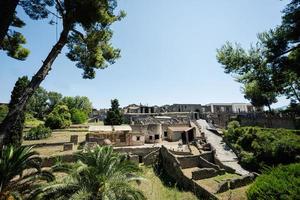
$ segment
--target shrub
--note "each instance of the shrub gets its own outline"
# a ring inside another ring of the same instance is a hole
[[[279,166],[270,170],[265,171],[262,175],[258,177],[248,190],[247,193],[248,200],[290,200],[299,199],[300,189],[300,163],[292,164],[284,166]]]
[[[227,129],[233,129],[241,127],[240,126],[240,125],[239,121],[233,120],[235,121],[230,121],[227,126]]]
[[[239,127],[241,128],[230,129],[225,132],[224,136],[226,141],[230,142],[230,146],[234,147],[240,159],[242,165],[246,168],[256,171],[258,171],[262,166],[266,165],[273,166],[271,165],[286,164],[296,162],[296,158],[300,155],[300,137],[299,132],[287,129],[270,129],[254,127]]]
[[[0,122],[2,122],[6,116],[8,112],[8,106],[6,105],[0,105]]]
[[[50,128],[46,127],[42,124],[41,124],[38,126],[30,129],[28,133],[25,135],[24,139],[27,140],[36,140],[43,139],[47,138],[51,136],[52,132]]]
[[[78,109],[72,109],[71,112],[71,119],[72,123],[77,124],[81,124],[85,122],[86,122],[87,118],[88,118],[87,114],[83,111]]]
[[[57,105],[53,110],[48,116],[46,119],[45,124],[45,126],[50,128],[52,129],[56,129],[65,128],[71,125],[71,115],[67,106],[65,105]]]
[[[247,168],[254,169],[258,166],[258,164],[256,158],[253,153],[244,151],[243,150],[240,154],[241,159],[240,162],[242,166]]]

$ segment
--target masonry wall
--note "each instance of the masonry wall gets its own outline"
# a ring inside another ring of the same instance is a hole
[[[166,172],[172,179],[176,180],[179,186],[183,187],[183,188],[192,192],[200,199],[218,199],[215,195],[209,192],[205,189],[203,188],[194,181],[190,179],[183,174],[182,169],[180,165],[180,163],[177,158],[170,153],[163,145],[160,150],[160,161],[162,166]]]

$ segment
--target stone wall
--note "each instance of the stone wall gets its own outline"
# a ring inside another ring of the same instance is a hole
[[[129,148],[123,147],[121,148],[115,147],[114,150],[123,153],[125,153],[139,156],[139,161],[144,163],[146,165],[150,165],[154,164],[157,160],[158,155],[159,147],[145,147],[133,148],[127,147]]]
[[[64,155],[54,156],[46,157],[42,157],[42,167],[50,167],[54,165],[55,165],[55,164],[58,160],[64,162],[75,162],[77,161],[76,157],[72,154],[66,154]]]
[[[226,181],[224,181],[220,183],[218,188],[217,193],[221,193],[226,191],[230,189],[233,189],[245,186],[251,183],[255,180],[256,176],[256,175],[251,173],[246,175]]]
[[[205,152],[201,154],[200,153],[200,157],[208,161],[209,162],[214,163],[214,156],[212,151],[207,151],[209,152]]]
[[[194,193],[199,199],[210,199],[214,200],[218,199],[215,195],[211,193],[191,179],[187,177],[183,174],[182,169],[180,165],[180,163],[177,158],[168,151],[168,149],[163,146],[162,146],[160,150],[160,161],[162,166],[166,172],[168,176],[169,176],[176,181],[179,186]]]
[[[147,155],[143,157],[144,164],[147,165],[152,165],[156,164],[158,160],[159,152],[160,149],[158,149],[153,151]]]
[[[238,120],[240,121],[241,126],[256,126],[268,128],[279,128],[296,129],[296,123],[295,119],[291,118],[283,117],[259,116],[238,116]]]
[[[182,169],[197,167],[199,167],[199,156],[185,156],[183,157],[177,157],[178,160]]]
[[[225,174],[225,170],[217,170],[213,168],[199,168],[199,169],[192,171],[192,179],[197,180],[208,178],[215,177],[213,176],[221,175]]]
[[[240,122],[241,126],[258,126],[268,128],[279,128],[296,129],[299,125],[294,116],[286,115],[287,116],[275,115],[275,116],[264,114],[266,113],[246,113],[242,114],[232,113],[210,113],[208,114],[203,114],[201,117],[211,123],[218,127],[225,128],[229,122],[229,121],[233,120],[237,120]]]

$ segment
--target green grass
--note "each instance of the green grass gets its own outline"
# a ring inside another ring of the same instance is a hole
[[[141,183],[140,185],[136,184],[136,187],[143,191],[146,196],[148,200],[197,200],[197,197],[190,192],[181,191],[175,187],[169,187],[165,186],[161,180],[155,174],[152,167],[150,167],[142,166],[143,173],[142,175],[146,180]]]
[[[247,190],[250,186],[251,185],[246,185],[248,186],[241,187],[233,190],[229,190],[225,192],[217,194],[217,197],[221,200],[247,200],[246,192]]]
[[[241,177],[239,175],[235,174],[226,173],[222,175],[220,175],[213,177],[213,180],[219,182],[226,180]]]
[[[42,121],[34,118],[32,119],[26,119],[25,122],[25,127],[35,127],[39,125],[45,123]]]

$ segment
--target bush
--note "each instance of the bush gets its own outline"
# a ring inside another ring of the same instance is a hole
[[[25,135],[24,139],[27,140],[35,140],[44,139],[50,137],[52,132],[50,128],[46,127],[42,124],[41,124],[38,126],[30,129],[30,131]]]
[[[241,159],[240,162],[242,166],[248,168],[252,169],[256,168],[258,164],[256,158],[253,153],[244,151],[243,150],[240,154]]]
[[[296,157],[300,155],[300,138],[299,131],[295,131],[287,129],[270,129],[254,127],[239,127],[241,128],[230,129],[225,132],[224,136],[226,141],[230,142],[230,146],[234,147],[240,159],[242,165],[246,168],[256,171],[258,171],[262,166],[266,165],[273,166],[271,165],[286,164],[296,162]]]
[[[240,125],[239,121],[233,120],[235,121],[230,121],[227,126],[227,129],[233,129],[241,127],[240,126]]]
[[[8,106],[6,105],[0,105],[0,122],[2,122],[6,116],[8,112]]]
[[[284,166],[280,166],[264,172],[261,176],[257,177],[254,183],[250,187],[247,192],[248,200],[290,200],[299,199],[300,189],[300,163],[292,164]]]
[[[57,105],[53,110],[48,116],[46,119],[45,124],[45,126],[50,128],[53,129],[59,129],[69,127],[71,124],[71,115],[67,106],[65,105]]]
[[[86,122],[88,117],[87,115],[84,111],[77,109],[72,109],[71,112],[71,119],[72,123],[77,124],[81,124]]]

